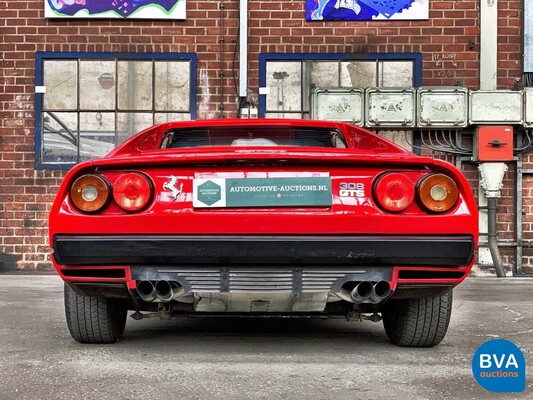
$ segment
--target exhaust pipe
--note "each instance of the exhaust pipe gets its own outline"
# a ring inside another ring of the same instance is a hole
[[[147,280],[141,280],[137,285],[137,292],[142,300],[147,301],[145,302],[150,302],[154,301],[156,297],[156,293],[155,288],[152,282]]]
[[[350,295],[353,301],[357,304],[361,303],[368,299],[371,295],[373,291],[373,287],[371,283],[367,281],[363,281],[356,285],[356,287],[351,291]]]
[[[385,281],[379,281],[373,286],[371,295],[370,296],[370,302],[375,304],[379,303],[389,296],[391,292],[391,290],[389,282]]]
[[[176,282],[164,280],[156,281],[155,288],[155,293],[159,299],[163,302],[169,302],[183,295],[184,291],[183,287]]]

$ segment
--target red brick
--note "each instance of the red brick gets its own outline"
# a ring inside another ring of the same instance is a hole
[[[50,266],[47,254],[46,214],[65,171],[35,171],[33,166],[34,150],[33,135],[34,71],[36,51],[109,52],[197,52],[199,68],[209,66],[211,102],[207,107],[218,115],[220,103],[219,70],[222,61],[226,77],[222,80],[225,87],[223,99],[226,116],[234,116],[237,108],[232,80],[229,76],[233,67],[233,53],[238,23],[238,2],[225,2],[225,11],[221,13],[218,1],[188,0],[186,21],[45,20],[41,2],[8,2],[9,6],[1,11],[4,23],[0,26],[2,62],[0,73],[0,251],[16,254],[19,268],[44,268]],[[430,19],[423,21],[361,21],[305,22],[305,1],[272,2],[249,0],[249,82],[251,91],[258,92],[258,53],[263,52],[318,53],[423,52],[423,85],[453,85],[456,79],[475,91],[479,84],[479,0],[429,0]],[[522,78],[522,2],[518,0],[499,0],[498,87],[511,90],[518,79]],[[508,173],[500,203],[502,213],[499,217],[500,239],[514,240],[513,224],[514,202],[513,194],[514,174]],[[533,220],[527,221],[533,213],[533,179],[524,179],[524,202],[528,215],[524,215],[524,236],[533,239]],[[456,54],[455,66],[444,69],[433,60],[433,54]],[[477,194],[478,173],[473,166],[465,164],[473,189]],[[222,13],[224,18],[224,53],[221,61],[219,56],[220,26]],[[533,156],[526,154],[524,158],[529,168],[533,168]],[[505,255],[505,259],[514,262],[510,251]],[[526,260],[533,263],[533,250]],[[20,95],[29,97],[20,102]],[[471,40],[476,47],[470,49]]]

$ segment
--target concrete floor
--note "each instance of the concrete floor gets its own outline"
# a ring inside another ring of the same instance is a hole
[[[64,320],[62,282],[55,275],[12,275],[0,274],[0,400],[126,399],[145,398],[152,400],[165,399],[367,399],[533,399],[533,279],[510,279],[474,278],[460,285],[455,291],[454,312],[448,334],[440,346],[431,349],[410,349],[395,347],[388,342],[381,323],[363,322],[347,322],[342,320],[188,319],[128,321],[124,340],[112,345],[81,345],[71,339]],[[520,394],[494,394],[486,391],[475,382],[471,372],[471,359],[478,346],[496,336],[514,341],[523,351],[528,365],[527,390]]]

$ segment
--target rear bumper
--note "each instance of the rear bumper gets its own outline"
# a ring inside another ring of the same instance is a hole
[[[217,236],[197,235],[193,236],[175,235],[129,235],[99,236],[56,235],[53,240],[54,258],[60,266],[110,266],[114,265],[143,266],[237,266],[290,266],[307,265],[328,268],[332,266],[376,266],[387,267],[407,266],[466,267],[473,261],[475,246],[473,237],[468,235],[460,236],[346,236]]]

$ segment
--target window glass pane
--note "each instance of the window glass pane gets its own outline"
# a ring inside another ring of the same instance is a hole
[[[270,92],[267,96],[267,110],[272,111],[280,110],[291,111],[301,111],[301,86],[302,82],[301,61],[295,62],[268,62],[266,68],[266,82]]]
[[[46,164],[58,163],[70,164],[104,156],[123,140],[156,123],[191,119],[191,59],[160,60],[156,61],[151,58],[129,60],[112,57],[99,59],[97,54],[94,59],[87,55],[82,58],[48,60],[42,60],[42,71],[43,85],[47,89],[43,96],[43,106],[41,110],[37,110],[41,120],[42,131],[38,133],[40,137],[41,147],[37,155],[39,162]]]
[[[155,62],[155,106],[156,110],[183,111],[189,111],[190,105],[190,75],[189,70],[190,66],[190,62]]]
[[[61,110],[75,110],[77,107],[77,60],[60,61],[52,60],[45,60],[43,63],[43,83],[46,88],[43,105],[44,109]]]
[[[401,146],[409,151],[413,151],[412,142],[413,144],[413,131],[378,131],[379,135],[384,137],[393,142]]]
[[[303,84],[304,92],[304,111],[309,111],[310,107],[310,98],[312,90],[317,87],[325,88],[330,87],[339,87],[339,71],[338,67],[339,65],[338,61],[306,61],[304,64],[304,80]]]
[[[318,61],[307,61],[304,66],[308,68],[310,79],[311,87],[335,87],[339,86],[339,70],[337,61],[330,62]]]
[[[77,113],[43,112],[42,130],[43,128],[41,162],[57,163],[64,162],[66,163],[77,162],[77,146],[78,142],[77,133]]]
[[[377,63],[374,61],[350,61],[341,63],[341,86],[346,87],[356,87],[360,88],[373,87],[377,86]]]
[[[410,61],[385,61],[380,63],[380,86],[389,87],[393,86],[398,87],[410,87],[413,83],[413,63]]]
[[[186,113],[156,113],[154,117],[155,117],[155,124],[163,123],[166,122],[175,121],[190,120],[190,114]]]
[[[121,110],[152,110],[152,61],[118,61],[118,108]]]
[[[115,61],[93,60],[80,60],[80,108],[91,110],[114,110],[115,106]]]
[[[117,126],[117,144],[122,143],[126,139],[139,132],[153,125],[153,113],[118,113]]]
[[[80,113],[80,161],[102,157],[114,148],[115,144],[115,114],[111,112],[90,112],[86,113]]]
[[[265,118],[279,118],[298,119],[302,119],[302,117],[301,113],[278,112],[277,112],[269,112],[265,113]]]

